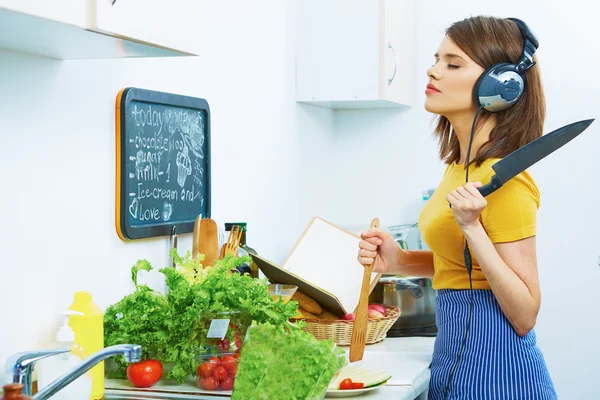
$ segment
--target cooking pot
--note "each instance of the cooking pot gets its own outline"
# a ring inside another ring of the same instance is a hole
[[[426,278],[410,277],[384,276],[378,282],[369,297],[369,302],[399,307],[401,311],[401,314],[388,333],[388,336],[401,335],[402,331],[410,332],[426,331],[435,333],[435,303],[436,291],[432,288],[431,280]]]

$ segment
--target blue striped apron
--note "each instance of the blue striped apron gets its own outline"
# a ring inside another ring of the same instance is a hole
[[[533,330],[523,337],[517,335],[503,313],[491,290],[474,290],[471,326],[461,357],[449,387],[447,399],[470,399],[483,400],[494,399],[511,400],[515,399],[542,400],[557,399],[556,393],[543,356],[536,343],[536,336]],[[468,318],[470,294],[468,290],[446,290],[439,290],[436,300],[436,320],[438,331],[435,343],[431,368],[431,378],[428,396],[429,400],[442,400],[449,374],[455,363],[464,335]]]

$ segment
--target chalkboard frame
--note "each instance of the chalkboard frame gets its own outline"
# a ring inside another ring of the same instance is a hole
[[[211,127],[210,108],[206,99],[132,87],[126,87],[119,91],[116,101],[116,211],[116,229],[120,238],[124,240],[132,240],[171,235],[174,226],[176,234],[193,233],[194,223],[199,213],[204,218],[211,218]],[[132,101],[138,101],[172,107],[182,107],[190,109],[204,111],[206,116],[205,127],[205,135],[206,151],[204,155],[204,167],[203,184],[206,188],[206,195],[203,208],[188,220],[170,224],[164,222],[139,226],[133,226],[129,223],[127,211],[128,202],[127,179],[126,173],[127,157],[126,148],[129,132],[127,126],[126,114]]]

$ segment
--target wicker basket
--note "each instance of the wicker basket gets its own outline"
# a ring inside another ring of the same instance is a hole
[[[326,339],[330,339],[335,343],[339,345],[350,345],[354,323],[353,321],[341,320],[329,320],[301,319],[307,323],[303,330],[310,333],[318,339],[322,340]],[[399,307],[389,306],[384,306],[387,312],[385,317],[380,319],[369,319],[366,334],[366,344],[372,344],[380,342],[385,338],[388,331],[397,320],[401,313]]]

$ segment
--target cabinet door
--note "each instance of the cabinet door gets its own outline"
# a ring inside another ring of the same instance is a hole
[[[154,45],[195,55],[199,54],[199,39],[200,33],[199,29],[200,24],[198,17],[202,12],[202,1],[193,0],[93,0],[92,29],[101,32],[135,41]]]
[[[85,27],[87,22],[88,0],[62,0],[58,1],[40,0],[0,0],[0,8],[4,8],[13,11],[19,12],[30,15],[81,27]]]
[[[381,96],[385,100],[406,105],[412,105],[412,98],[414,39],[414,0],[383,0],[382,4],[380,52],[381,63],[380,68],[381,74],[379,83]]]

